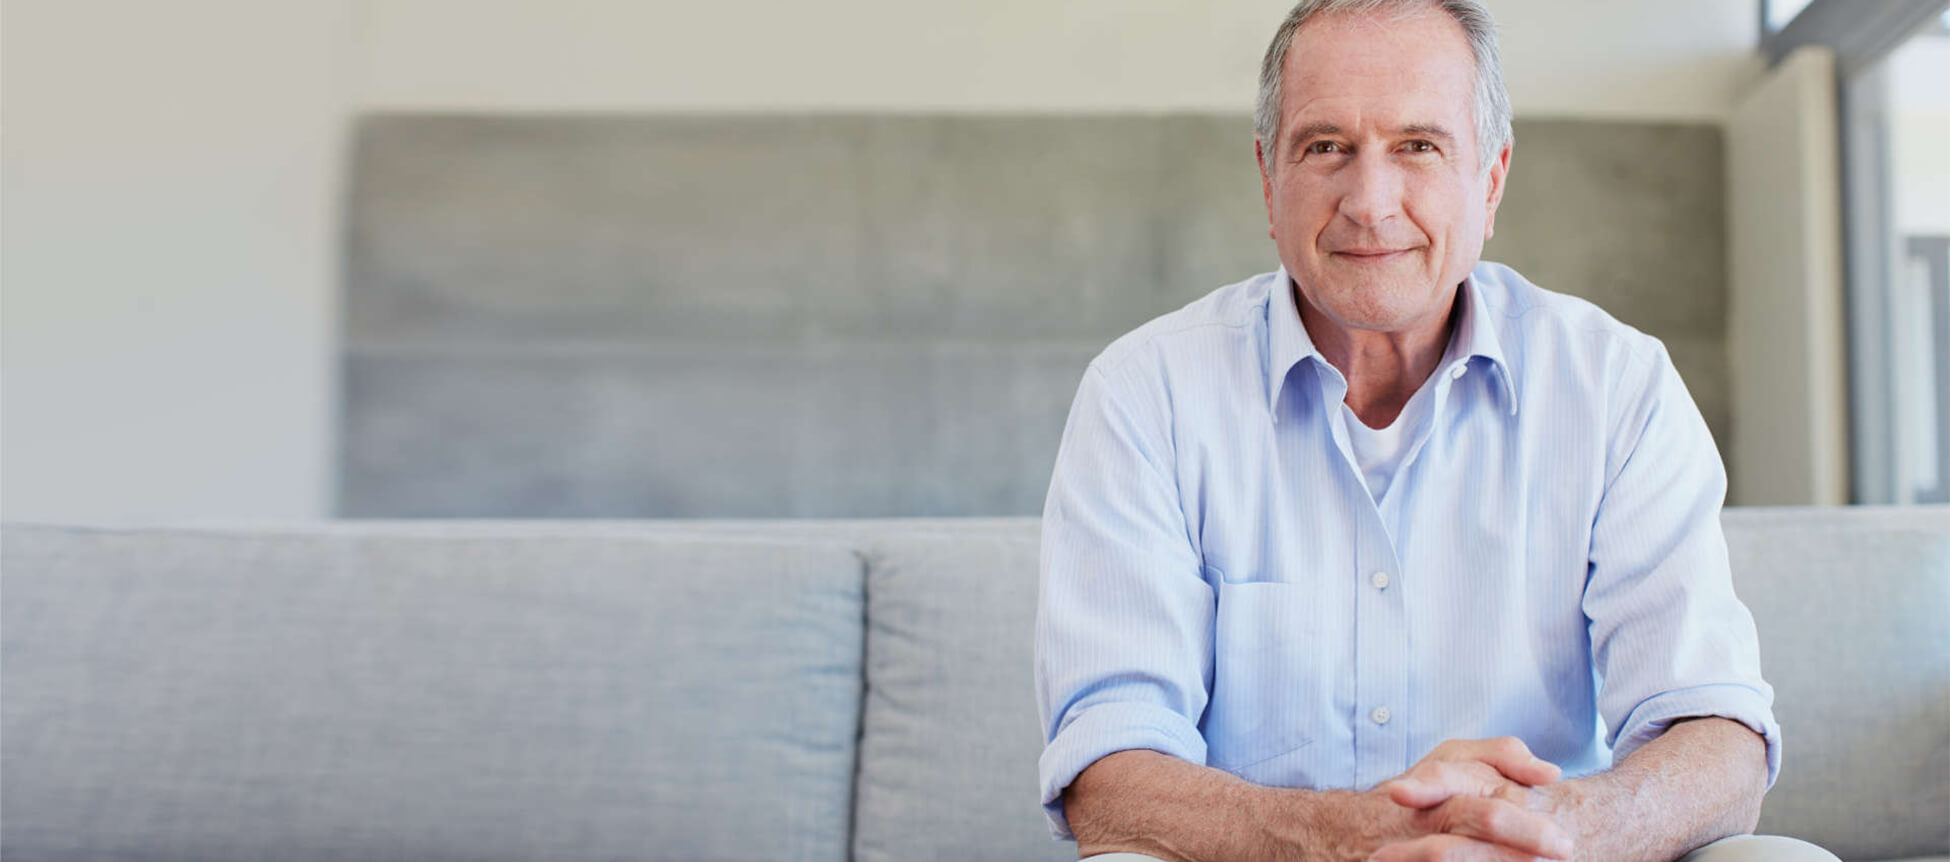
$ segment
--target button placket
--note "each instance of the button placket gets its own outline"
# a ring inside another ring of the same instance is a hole
[[[1359,538],[1362,548],[1352,580],[1359,594],[1356,603],[1356,674],[1353,703],[1355,763],[1350,777],[1357,786],[1372,786],[1402,771],[1407,750],[1406,728],[1392,714],[1392,706],[1407,702],[1407,637],[1405,612],[1399,590],[1387,590],[1402,565],[1380,517],[1364,519]]]

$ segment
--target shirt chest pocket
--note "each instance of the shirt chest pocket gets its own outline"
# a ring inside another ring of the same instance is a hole
[[[1212,691],[1204,726],[1210,764],[1258,784],[1294,787],[1306,782],[1295,756],[1316,737],[1311,721],[1326,711],[1325,663],[1312,636],[1313,604],[1319,599],[1304,588],[1293,584],[1266,582],[1237,583],[1220,580],[1216,623]]]

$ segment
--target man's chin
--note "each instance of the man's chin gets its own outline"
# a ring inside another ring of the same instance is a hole
[[[1430,314],[1434,296],[1425,285],[1409,287],[1384,282],[1379,284],[1344,283],[1315,301],[1316,306],[1336,323],[1347,328],[1374,331],[1398,331],[1410,328]]]

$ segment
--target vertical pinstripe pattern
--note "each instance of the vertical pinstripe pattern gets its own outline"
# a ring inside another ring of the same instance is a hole
[[[1347,382],[1316,350],[1299,321],[1283,270],[1220,289],[1117,340],[1090,364],[1071,408],[1045,507],[1035,668],[1047,746],[1041,761],[1042,799],[1058,837],[1070,837],[1059,794],[1089,763],[1118,750],[1149,748],[1275,786],[1366,789],[1402,771],[1444,739],[1514,735],[1573,776],[1604,770],[1685,716],[1723,715],[1766,735],[1770,786],[1779,769],[1780,741],[1748,611],[1733,594],[1719,515],[1726,478],[1709,432],[1661,344],[1584,301],[1539,289],[1505,266],[1482,263],[1464,284],[1465,307],[1448,353],[1430,380],[1434,408],[1378,504],[1369,494],[1350,451],[1342,409]]]

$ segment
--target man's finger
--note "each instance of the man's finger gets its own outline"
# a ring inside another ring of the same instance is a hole
[[[1434,831],[1468,837],[1504,846],[1531,855],[1557,859],[1570,859],[1574,848],[1571,836],[1548,816],[1523,809],[1504,800],[1473,797],[1457,797],[1422,815],[1433,820]]]
[[[1439,804],[1454,795],[1454,791],[1441,785],[1423,782],[1411,777],[1403,777],[1386,782],[1383,787],[1392,802],[1407,808],[1422,809]]]
[[[1491,739],[1446,740],[1407,773],[1380,786],[1394,804],[1415,809],[1431,808],[1455,796],[1497,796],[1557,781],[1563,774],[1559,767],[1534,755],[1519,739],[1507,736]]]
[[[1495,794],[1509,782],[1491,767],[1464,761],[1426,761],[1417,765],[1405,775],[1385,783],[1384,788],[1392,802],[1405,807],[1420,809],[1430,808],[1456,796],[1489,796]]]
[[[1507,736],[1493,739],[1474,740],[1470,752],[1476,759],[1488,764],[1510,779],[1531,786],[1553,783],[1561,777],[1561,768],[1554,764],[1535,755],[1517,738]]]
[[[1372,862],[1487,862],[1532,862],[1532,856],[1513,849],[1457,835],[1437,834],[1386,845],[1369,857]]]

